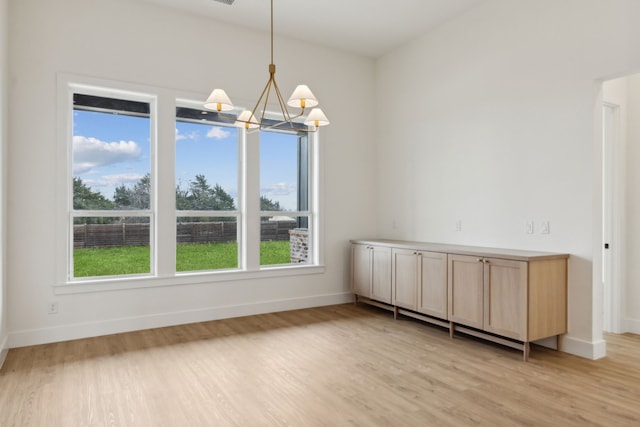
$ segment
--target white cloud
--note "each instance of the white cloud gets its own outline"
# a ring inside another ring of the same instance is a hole
[[[96,179],[83,179],[84,183],[91,187],[115,187],[123,184],[126,186],[137,183],[145,176],[137,173],[126,173],[124,174],[104,175]]]
[[[130,161],[135,161],[140,157],[142,150],[136,142],[132,141],[105,142],[92,137],[74,136],[73,139],[73,175],[86,173],[97,167]]]
[[[261,194],[268,196],[283,196],[298,192],[297,191],[297,185],[294,183],[279,182],[279,183],[270,184],[265,186],[261,190]]]
[[[194,131],[188,134],[181,134],[178,128],[176,128],[176,135],[175,137],[176,141],[187,140],[199,140],[200,136],[198,132]]]
[[[106,182],[106,185],[112,186],[132,184],[138,183],[144,176],[143,174],[135,173],[124,173],[122,174],[105,175],[101,178]]]
[[[231,132],[221,127],[216,126],[212,126],[207,135],[208,138],[219,139],[224,139],[230,136]]]
[[[128,187],[139,182],[145,175],[134,173],[126,173],[124,174],[105,175],[94,179],[83,179],[83,183],[92,188],[92,189],[96,189],[103,193],[104,197],[110,198],[115,188],[121,185],[124,185]]]

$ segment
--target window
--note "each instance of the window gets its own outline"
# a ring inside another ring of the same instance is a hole
[[[177,212],[176,237],[176,271],[181,272],[211,270],[234,269],[238,268],[238,220],[240,213],[238,207],[238,129],[217,119],[215,113],[179,106],[176,110],[175,162],[176,166],[176,208]]]
[[[68,292],[210,282],[250,277],[310,274],[322,271],[318,234],[317,133],[308,135],[296,129],[286,131],[248,132],[233,126],[233,117],[223,117],[201,108],[202,103],[171,90],[60,74],[59,81],[60,97],[58,192],[67,196],[59,198],[56,230],[59,292]]]
[[[70,278],[78,278],[152,273],[152,240],[151,231],[153,223],[152,176],[152,134],[151,101],[142,101],[138,98],[105,96],[99,92],[78,90],[73,93],[72,141],[71,148],[72,165],[68,183],[72,194],[69,219],[73,231]]]
[[[260,265],[265,265],[297,263],[308,263],[310,259],[309,230],[310,219],[309,202],[309,160],[308,137],[305,133],[260,132],[260,189],[261,235]]]

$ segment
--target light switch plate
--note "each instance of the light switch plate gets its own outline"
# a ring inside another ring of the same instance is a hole
[[[541,224],[541,228],[540,233],[543,234],[550,234],[550,225],[549,221],[542,221]]]
[[[525,225],[525,233],[528,234],[534,234],[534,222],[532,221],[527,221]]]

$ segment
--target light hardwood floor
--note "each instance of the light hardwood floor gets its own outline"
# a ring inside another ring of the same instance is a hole
[[[394,319],[389,312],[366,306],[341,305],[150,330],[11,350],[0,373],[0,426],[439,426],[489,425],[494,426],[640,426],[640,337],[635,335],[607,336],[609,357],[595,362],[534,346],[528,363],[523,363],[519,351],[463,336],[449,337],[448,330],[405,318]]]

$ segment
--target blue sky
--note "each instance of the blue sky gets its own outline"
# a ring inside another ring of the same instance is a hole
[[[146,174],[150,172],[150,123],[148,118],[83,111],[74,111],[73,134],[73,175],[81,178],[83,182],[94,190],[102,193],[106,198],[113,199],[114,188],[120,185],[130,186],[136,183]]]
[[[134,185],[146,174],[150,172],[150,122],[148,118],[83,111],[74,111],[73,160],[73,175],[81,178],[84,183],[111,200],[116,186],[123,184],[129,187]],[[212,126],[207,124],[176,122],[176,184],[186,189],[196,174],[204,174],[210,185],[220,184],[237,202],[238,174],[237,129],[233,127]],[[297,136],[263,132],[261,136],[261,194],[281,204],[285,210],[297,210]]]

